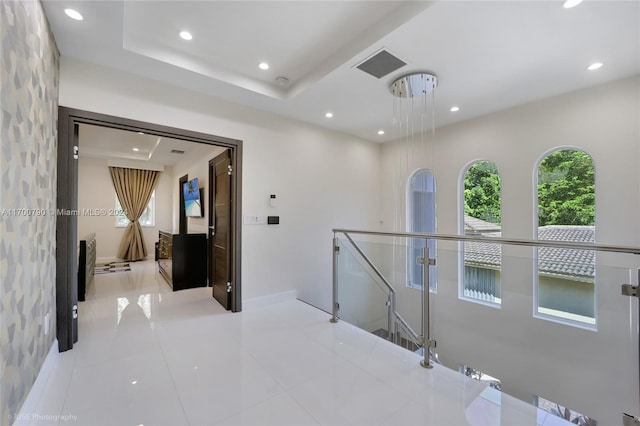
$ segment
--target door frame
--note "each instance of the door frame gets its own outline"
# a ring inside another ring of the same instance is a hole
[[[228,148],[234,165],[234,177],[231,196],[234,201],[232,205],[231,248],[233,255],[232,272],[234,279],[232,283],[232,312],[240,312],[242,308],[241,275],[242,185],[242,158],[243,142],[239,140],[151,123],[61,106],[58,107],[58,151],[57,210],[77,211],[77,199],[78,177],[69,163],[73,161],[74,147],[79,147],[78,138],[78,124],[87,124],[135,132]],[[77,221],[72,222],[73,215],[68,216],[58,216],[57,224],[56,275],[56,300],[57,336],[60,353],[73,348],[73,306],[77,304]]]

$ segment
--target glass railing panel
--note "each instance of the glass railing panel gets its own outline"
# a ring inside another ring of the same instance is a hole
[[[422,265],[417,263],[416,258],[422,256],[424,244],[416,251],[415,242],[410,239],[398,238],[392,243],[387,239],[386,243],[379,239],[365,239],[353,237],[354,241],[362,252],[375,266],[394,290],[395,300],[395,309],[410,329],[420,337],[422,333],[422,284],[418,286],[411,282],[411,271],[415,264],[422,270]],[[347,240],[339,239],[354,261],[359,263],[361,267],[371,273],[371,269]],[[399,325],[399,329],[403,334],[402,338],[409,338],[415,343],[419,343],[406,327]],[[435,280],[437,268],[432,268],[430,275]],[[380,287],[384,287],[380,280],[375,280]]]
[[[408,330],[399,323],[395,325],[397,338],[394,343],[412,352],[422,355],[422,343],[421,339],[417,338]]]
[[[582,424],[620,424],[623,411],[637,415],[640,411],[638,388],[638,320],[637,299],[621,295],[621,284],[637,282],[635,268],[638,258],[631,256],[597,253],[593,287],[595,305],[592,316],[575,313],[575,299],[580,296],[574,282],[580,277],[565,277],[564,281],[557,279],[551,284],[543,283],[556,294],[552,306],[541,309],[546,303],[539,290],[538,269],[534,248],[503,246],[501,258],[501,304],[497,306],[472,302],[459,294],[463,284],[460,250],[438,250],[438,292],[431,295],[431,336],[437,343],[436,351],[439,361],[446,367],[495,384],[493,388],[531,404],[537,404],[537,418],[522,419],[523,424],[554,424],[560,420]],[[576,272],[576,265],[562,263],[562,259],[556,259],[557,267]]]
[[[432,239],[428,240],[421,238],[410,238],[398,237],[394,238],[358,235],[351,236],[369,257],[375,260],[376,265],[381,265],[389,276],[398,287],[402,286],[411,288],[422,289],[423,277],[423,267],[416,260],[422,256],[425,245],[427,244],[431,253],[436,253],[437,241]],[[430,279],[432,292],[436,290],[437,276],[437,268],[430,268]]]
[[[339,310],[338,315],[341,320],[378,335],[386,339],[390,332],[389,327],[387,303],[389,299],[389,291],[361,258],[348,241],[339,240],[338,269],[338,280],[339,284],[338,295]]]

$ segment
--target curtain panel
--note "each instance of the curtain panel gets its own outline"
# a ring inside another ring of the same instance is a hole
[[[150,201],[151,197],[160,177],[159,171],[113,167],[109,167],[111,178],[120,204],[130,222],[127,226],[117,252],[117,257],[129,261],[143,260],[148,255],[141,226],[138,220],[145,210]]]

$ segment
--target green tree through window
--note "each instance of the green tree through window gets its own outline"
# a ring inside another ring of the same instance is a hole
[[[587,153],[577,150],[559,150],[547,156],[540,164],[538,174],[538,204],[539,226],[554,225],[584,225],[593,226],[595,222],[595,210],[594,169],[592,159]]]
[[[500,178],[498,170],[495,164],[487,161],[474,163],[469,169],[465,175],[464,184],[464,202],[465,215],[496,224],[501,224],[501,207]]]

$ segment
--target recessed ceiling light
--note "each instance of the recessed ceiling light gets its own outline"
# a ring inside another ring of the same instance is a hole
[[[269,64],[265,62],[262,62],[258,65],[261,70],[268,70],[270,66],[269,65]]]
[[[78,21],[83,20],[83,16],[77,11],[73,9],[68,8],[64,10],[65,14],[71,18]]]
[[[563,7],[569,9],[567,8],[572,8],[580,4],[583,0],[567,0],[563,3]]]
[[[137,134],[142,135],[146,134],[142,132],[137,132]]]
[[[602,62],[595,62],[587,67],[587,69],[591,71],[596,70],[600,68],[604,65]]]
[[[331,112],[327,112],[325,115],[326,118],[331,118],[333,117],[333,113]]]
[[[134,385],[138,383],[137,380],[135,380],[130,383],[133,385]]]
[[[385,134],[384,130],[378,130],[377,134],[379,135],[383,135]]]
[[[133,149],[134,152],[138,152],[139,150],[139,148],[135,147]]]
[[[191,33],[187,31],[181,31],[179,34],[180,37],[185,40],[192,40],[193,37]]]
[[[452,112],[456,112],[459,111],[460,108],[458,106],[454,106],[450,108],[451,113]]]

